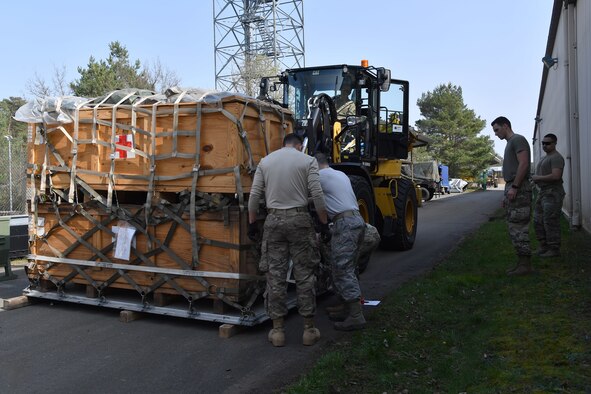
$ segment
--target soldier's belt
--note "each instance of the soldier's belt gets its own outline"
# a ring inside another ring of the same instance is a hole
[[[349,211],[344,211],[336,215],[332,218],[332,221],[335,222],[343,218],[355,216],[360,215],[359,211],[355,210],[347,210]]]
[[[276,215],[280,215],[283,214],[285,215],[297,213],[305,213],[309,212],[307,207],[296,207],[294,208],[283,209],[269,208],[267,209],[268,213]]]

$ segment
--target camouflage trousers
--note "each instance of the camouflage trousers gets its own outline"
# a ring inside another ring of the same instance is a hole
[[[365,222],[365,229],[363,239],[360,245],[355,264],[355,275],[358,276],[358,267],[363,264],[367,265],[372,253],[379,245],[381,239],[377,228]],[[337,292],[339,296],[341,296],[334,283],[333,270],[334,272],[334,266],[331,243],[326,243],[320,242],[319,244],[322,257],[321,268],[330,273],[331,287],[333,291]]]
[[[508,200],[507,193],[511,187],[511,183],[507,183],[505,190],[505,199],[504,204],[506,211],[506,217],[509,235],[515,250],[518,256],[531,256],[529,233],[529,226],[531,214],[531,210],[532,190],[529,181],[524,181],[522,185],[518,190],[515,199],[511,201]]]
[[[534,209],[534,226],[536,237],[540,243],[554,249],[560,249],[561,241],[560,224],[561,210],[565,193],[561,184],[560,186],[555,186],[540,188],[536,201]]]
[[[292,270],[296,285],[298,312],[305,317],[311,317],[315,315],[316,309],[316,273],[320,260],[312,219],[308,213],[301,212],[293,213],[276,213],[270,214],[266,217],[261,248],[261,260],[258,266],[262,272],[266,272],[265,306],[267,313],[271,319],[276,319],[284,316],[289,312],[286,304],[287,298],[288,274],[290,266],[290,258],[293,265]]]
[[[327,254],[329,257],[331,269],[331,276],[334,288],[337,294],[346,302],[351,302],[361,300],[361,292],[358,279],[356,273],[357,263],[362,244],[363,244],[366,226],[360,214],[352,216],[340,218],[333,223],[332,232],[332,238],[330,244],[330,249]]]
[[[360,247],[359,256],[360,261],[365,258],[370,258],[371,254],[378,246],[381,240],[379,233],[376,227],[375,227],[370,224],[366,223],[365,225],[366,227],[364,236],[363,241]]]

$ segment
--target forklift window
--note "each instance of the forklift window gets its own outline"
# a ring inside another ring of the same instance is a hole
[[[408,156],[408,146],[409,142],[408,135],[408,117],[405,111],[405,96],[409,93],[405,91],[405,85],[402,84],[392,83],[388,92],[381,92],[380,103],[380,110],[378,132],[378,156],[382,158],[391,159],[406,159]]]
[[[296,119],[303,119],[307,117],[308,101],[311,97],[321,94],[325,94],[337,101],[346,98],[355,101],[359,91],[353,86],[354,76],[351,72],[344,73],[340,67],[336,69],[331,69],[309,70],[288,75],[289,81],[287,103],[294,112]],[[346,88],[352,88],[349,94]],[[348,81],[352,83],[347,85]]]
[[[404,87],[401,85],[393,84],[388,92],[382,92],[381,97],[380,110],[379,131],[383,133],[403,133],[403,127],[402,127],[404,116]]]

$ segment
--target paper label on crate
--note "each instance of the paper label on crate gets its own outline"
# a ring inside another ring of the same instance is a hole
[[[41,132],[41,128],[37,125],[29,125],[28,132],[28,142],[33,142],[35,146],[36,145],[41,145],[45,143],[44,137],[42,133]],[[33,139],[33,127],[35,128],[34,131],[34,142]]]
[[[45,227],[44,229],[45,223],[45,218],[41,217],[39,217],[37,221],[36,235],[39,237],[43,237],[45,234]]]
[[[130,133],[125,135],[117,135],[116,145],[128,147],[133,147],[133,137]],[[115,155],[115,159],[131,159],[136,157],[135,153],[127,150],[121,149],[116,149]]]
[[[129,261],[130,257],[131,246],[132,244],[135,249],[136,243],[134,236],[136,229],[125,224],[118,226],[113,226],[112,230],[116,235],[114,257],[118,259],[125,260]]]

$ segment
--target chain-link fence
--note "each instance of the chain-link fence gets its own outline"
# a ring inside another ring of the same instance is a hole
[[[26,195],[27,187],[26,169],[27,165],[27,147],[20,141],[12,140],[0,137],[0,216],[7,215],[27,214],[27,199]]]

